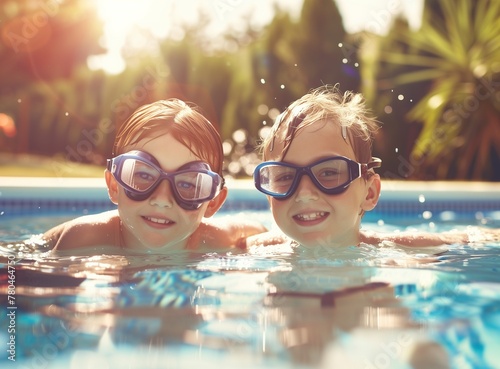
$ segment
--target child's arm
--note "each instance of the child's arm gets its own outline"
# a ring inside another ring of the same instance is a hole
[[[247,238],[254,235],[260,234],[268,230],[259,222],[249,220],[224,218],[222,219],[214,219],[206,220],[200,224],[199,232],[196,233],[191,241],[194,241],[202,247],[217,248],[237,247],[243,249],[247,248]]]
[[[360,233],[360,241],[368,244],[377,245],[385,241],[393,242],[398,245],[414,247],[436,246],[455,243],[467,243],[468,241],[466,233],[447,236],[437,233],[425,233],[421,232],[415,233],[406,232],[396,233],[378,233],[371,231],[362,231]]]
[[[274,246],[278,245],[289,244],[291,240],[287,236],[280,232],[271,231],[267,231],[267,232],[256,234],[247,238],[246,241],[246,247],[249,248],[253,246]]]
[[[472,227],[464,231],[450,231],[439,233],[418,232],[384,233],[377,233],[373,231],[360,231],[360,241],[365,243],[377,245],[385,241],[393,242],[398,245],[416,247],[436,246],[454,244],[458,244],[496,242],[500,242],[500,229],[481,228],[477,227]]]

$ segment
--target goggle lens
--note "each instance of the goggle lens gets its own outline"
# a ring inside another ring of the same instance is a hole
[[[174,176],[175,190],[182,199],[187,200],[205,200],[210,198],[214,184],[213,179],[211,176],[205,173],[193,172],[186,172]]]
[[[320,183],[323,188],[330,189],[345,185],[350,179],[350,172],[348,162],[341,160],[331,159],[333,160],[326,161],[316,165],[311,168],[311,171],[318,182]]]
[[[156,168],[145,162],[131,158],[127,158],[122,163],[122,167],[120,175],[120,178],[123,184],[127,185],[129,188],[139,192],[146,192],[154,186],[159,179],[161,174]]]

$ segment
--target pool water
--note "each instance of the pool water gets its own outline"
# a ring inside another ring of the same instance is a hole
[[[86,253],[53,255],[35,242],[21,246],[16,243],[68,219],[67,215],[6,218],[1,223],[0,239],[4,244],[0,248],[0,295],[2,313],[0,317],[1,367],[42,368],[274,368],[500,368],[500,243],[456,245],[416,250],[388,246],[381,248],[369,245],[332,250],[321,247],[310,249],[289,245],[238,251],[173,253],[169,255],[100,254],[90,256]],[[468,222],[424,221],[420,218],[402,217],[382,221],[368,217],[363,228],[380,230],[443,231],[478,223],[472,213]],[[273,227],[269,213],[256,211],[244,215]],[[499,226],[495,216],[488,218],[487,226]]]

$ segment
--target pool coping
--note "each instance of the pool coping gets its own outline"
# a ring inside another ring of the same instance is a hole
[[[416,181],[382,180],[381,197],[374,211],[379,214],[395,215],[421,214],[426,211],[437,213],[447,211],[462,213],[493,212],[500,214],[500,183],[494,182],[436,181]],[[63,178],[41,177],[0,177],[0,215],[20,215],[47,212],[51,213],[70,209],[77,214],[82,211],[87,212],[97,212],[116,207],[109,200],[104,178]],[[252,179],[236,180],[228,179],[227,184],[229,190],[227,199],[222,209],[231,211],[268,209],[269,205],[266,196],[255,190]]]
[[[397,199],[414,195],[418,196],[422,195],[442,199],[462,199],[464,191],[475,199],[483,199],[500,198],[500,183],[496,182],[440,181],[412,181],[388,180],[382,179],[382,185],[381,198],[392,199]],[[106,184],[104,178],[75,178],[29,177],[0,177],[0,196],[34,195],[34,188],[38,196],[44,197],[48,195],[53,196],[55,192],[63,197],[68,190],[73,195],[82,196],[86,198],[98,192],[107,196]],[[226,181],[229,191],[234,190],[240,191],[247,190],[260,197],[264,195],[256,191],[250,178],[249,179],[231,180]]]

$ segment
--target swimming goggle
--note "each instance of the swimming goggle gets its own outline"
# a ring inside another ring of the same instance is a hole
[[[345,157],[341,156],[335,156],[319,160],[307,166],[299,166],[284,162],[276,162],[270,161],[259,164],[254,171],[254,177],[255,187],[262,192],[277,199],[286,199],[294,194],[298,186],[303,175],[307,175],[318,189],[325,194],[331,195],[343,193],[354,180],[363,176],[371,169],[381,166],[381,160],[377,158],[372,158],[372,161],[366,164],[361,164]]]
[[[143,201],[150,197],[162,180],[166,179],[170,182],[171,188],[176,201],[184,210],[194,210],[199,208],[204,202],[212,200],[220,191],[224,184],[224,180],[219,174],[212,172],[210,167],[207,163],[200,161],[194,161],[184,165],[174,172],[168,173],[162,170],[157,160],[152,156],[145,152],[139,151],[131,151],[129,152],[107,160],[107,168],[118,182],[124,189],[127,196],[131,199],[137,201]]]

